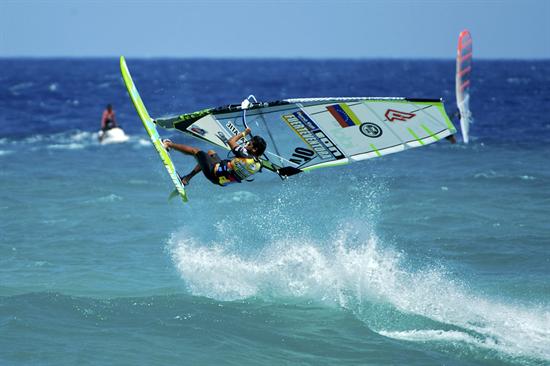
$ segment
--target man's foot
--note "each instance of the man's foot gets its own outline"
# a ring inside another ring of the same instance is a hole
[[[163,139],[162,141],[163,147],[167,150],[165,151],[170,151],[170,145],[172,142],[171,140],[167,139]]]
[[[187,175],[185,176],[180,176],[180,179],[183,185],[186,186],[188,185],[190,180],[192,177],[191,175]]]

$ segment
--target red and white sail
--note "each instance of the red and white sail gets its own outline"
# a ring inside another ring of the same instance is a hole
[[[471,79],[473,50],[471,33],[467,30],[465,30],[460,33],[458,41],[456,65],[456,96],[457,104],[460,114],[460,120],[461,130],[464,142],[465,143],[469,143],[469,127],[473,120],[471,112],[469,107]]]

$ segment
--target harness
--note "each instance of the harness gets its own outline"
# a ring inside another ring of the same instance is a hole
[[[261,168],[261,164],[255,158],[251,158],[236,157],[230,160],[224,160],[216,165],[214,171],[220,185],[225,186],[232,183],[240,183],[259,171]]]
[[[242,180],[244,180],[256,173],[261,169],[261,165],[256,159],[252,158],[246,158],[236,157],[231,160],[231,164],[236,175]]]

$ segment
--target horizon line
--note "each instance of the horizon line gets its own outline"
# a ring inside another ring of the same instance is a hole
[[[416,61],[454,61],[457,57],[390,57],[386,56],[382,57],[322,57],[300,56],[204,56],[123,56],[129,58],[136,60],[196,60],[229,61],[250,60],[259,61],[263,60],[282,61],[294,61],[292,60],[305,61],[397,61],[401,60]],[[123,55],[117,56],[77,56],[55,55],[42,56],[16,55],[4,56],[0,55],[0,60],[11,60],[15,59],[34,60],[75,60],[94,59],[99,60],[118,59]],[[491,61],[550,61],[550,57],[513,58],[511,57],[475,57],[474,60]]]

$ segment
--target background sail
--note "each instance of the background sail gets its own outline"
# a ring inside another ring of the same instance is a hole
[[[246,121],[255,134],[261,135],[267,142],[266,160],[264,165],[275,170],[285,167],[294,172],[305,171],[317,168],[346,164],[350,162],[372,158],[435,142],[456,132],[446,113],[441,100],[425,100],[401,98],[368,98],[338,98],[292,99],[268,103],[255,103],[246,113]],[[157,124],[165,128],[175,128],[185,133],[228,149],[227,140],[235,134],[244,129],[243,114],[239,105],[230,106],[196,112],[192,114],[157,120]]]
[[[473,120],[469,106],[472,64],[473,51],[473,47],[471,35],[468,30],[465,30],[460,33],[458,41],[456,65],[456,96],[457,104],[460,114],[460,122],[463,139],[465,143],[469,143],[469,126],[473,121]]]

